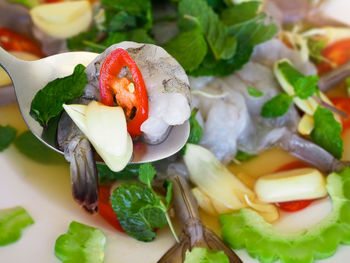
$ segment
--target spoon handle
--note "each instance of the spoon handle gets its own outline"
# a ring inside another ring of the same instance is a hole
[[[13,75],[19,63],[24,62],[10,54],[1,47],[0,48],[0,66],[5,69],[10,76]]]

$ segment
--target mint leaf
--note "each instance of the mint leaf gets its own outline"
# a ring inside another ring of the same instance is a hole
[[[111,201],[114,212],[118,215],[118,219],[122,227],[127,234],[141,241],[148,242],[154,240],[156,235],[154,231],[155,228],[162,228],[167,224],[167,220],[159,198],[147,187],[137,183],[127,182],[115,189],[110,199]]]
[[[265,118],[274,118],[282,116],[287,112],[292,102],[293,97],[288,95],[285,93],[281,93],[271,99],[264,104],[261,111],[261,116]]]
[[[0,124],[0,152],[4,151],[13,141],[15,139],[17,132],[17,130],[11,126],[7,125],[8,126],[1,126]]]
[[[186,254],[184,263],[229,263],[230,261],[226,254],[222,251],[216,250],[212,250],[207,248],[201,247],[195,247],[190,251],[186,250]]]
[[[198,26],[193,29],[186,32],[182,32],[172,39],[163,45],[163,48],[177,60],[186,71],[190,71],[196,69],[200,64],[203,60],[207,52],[207,44],[200,28]],[[192,50],[195,52],[191,52],[191,56],[187,51]]]
[[[196,70],[189,72],[193,76],[224,76],[229,75],[233,72],[242,68],[242,66],[248,62],[255,46],[273,38],[279,30],[277,25],[273,23],[266,24],[266,16],[263,12],[253,18],[242,23],[234,24],[228,24],[228,34],[236,38],[237,40],[237,49],[233,58],[226,60],[225,59],[217,60],[214,55],[209,51],[207,55],[200,66]]]
[[[130,16],[134,16],[136,20],[138,29],[142,27],[148,30],[152,27],[152,21],[153,19],[151,5],[151,0],[136,0],[132,1],[126,0],[102,0],[101,2],[102,6],[106,8],[107,12],[106,13],[107,20],[106,18],[107,28],[110,26],[108,24],[112,22],[110,18],[114,14],[120,14],[120,12],[123,12],[128,15],[130,20]]]
[[[294,89],[296,96],[297,96],[302,99],[306,99],[313,95],[316,91],[318,86],[317,85],[318,81],[318,77],[317,75],[313,75],[311,76],[306,76],[302,78],[299,79],[295,84]]]
[[[179,12],[182,17],[188,18],[194,21],[200,26],[208,43],[208,44],[216,59],[231,59],[235,53],[236,49],[236,41],[235,37],[228,35],[228,30],[226,26],[221,22],[218,16],[208,4],[205,0],[182,0],[179,5]]]
[[[257,15],[259,7],[262,3],[259,1],[250,1],[246,2],[243,2],[239,4],[237,4],[232,7],[225,9],[221,14],[221,19],[223,23],[228,25],[232,25],[244,22],[248,20],[254,19]]]
[[[80,64],[76,66],[72,75],[62,78],[58,78],[50,82],[42,89],[38,91],[33,100],[31,104],[30,115],[36,120],[43,126],[45,127],[51,119],[59,115],[63,109],[62,105],[72,100],[81,96],[87,83],[87,77],[85,73],[85,67]]]
[[[153,181],[155,174],[156,176],[156,171],[154,167],[153,167],[151,163],[143,163],[139,168],[139,180],[143,183],[150,187],[151,187],[151,182]]]
[[[12,208],[4,209],[0,209],[0,246],[4,246],[15,242],[21,238],[22,230],[30,225],[34,224],[34,220],[32,218],[28,213],[23,207],[18,206]]]
[[[53,164],[67,164],[63,156],[55,151],[51,149],[41,142],[29,131],[26,131],[21,134],[14,140],[14,144],[18,151],[30,159],[36,162],[46,164],[46,165]]]
[[[131,15],[124,11],[121,11],[116,14],[112,14],[114,15],[110,18],[109,24],[108,22],[107,28],[108,32],[129,31],[127,30],[133,29],[137,27],[137,22],[136,17]]]
[[[247,153],[243,151],[239,150],[238,150],[236,154],[235,159],[242,162],[245,161],[247,161],[255,157],[256,157],[256,155]]]
[[[79,263],[86,263],[90,262],[97,263],[102,263],[104,259],[104,252],[106,241],[106,236],[100,229],[89,226],[73,221],[69,226],[68,232],[58,237],[55,244],[55,253],[56,257],[64,263],[68,263],[72,262]]]
[[[248,91],[249,95],[253,96],[251,97],[257,97],[255,98],[263,96],[264,93],[261,91],[256,89],[255,87],[251,86],[249,88],[248,86]]]
[[[86,50],[84,51],[94,52],[98,53],[104,51],[104,47],[101,48],[97,43],[99,38],[101,34],[97,28],[98,27],[94,26],[88,30],[68,39],[67,40],[67,46],[69,50],[74,51],[81,51]]]
[[[343,145],[343,141],[341,137],[341,125],[335,119],[333,113],[329,109],[318,107],[316,111],[313,116],[314,120],[315,126],[311,134],[311,137],[314,142],[326,150],[339,160],[342,156],[342,154],[344,149]]]
[[[138,176],[139,174],[139,170],[140,164],[130,164],[125,167],[122,171],[118,172],[114,172],[112,171],[104,164],[96,163],[99,179],[99,181],[102,183],[106,182],[110,182],[121,179],[132,179]]]
[[[278,63],[277,66],[286,81],[291,85],[292,85],[294,89],[295,95],[302,99],[306,99],[314,94],[318,88],[317,84],[318,80],[318,76],[317,75],[305,76],[297,70],[287,61],[283,60],[283,61]]]

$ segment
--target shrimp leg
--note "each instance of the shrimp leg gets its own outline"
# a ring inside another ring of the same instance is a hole
[[[216,250],[223,250],[228,257],[231,263],[240,263],[242,262],[236,254],[228,247],[210,230],[203,226],[200,218],[196,201],[194,197],[191,193],[188,185],[185,179],[178,175],[170,178],[173,182],[173,193],[176,213],[180,222],[183,227],[183,231],[180,237],[180,243],[177,243],[165,253],[158,263],[182,263],[185,259],[185,254],[187,250],[191,250],[195,247],[204,247]]]
[[[291,132],[286,132],[284,136],[279,140],[279,145],[285,150],[300,159],[314,166],[327,173],[340,170],[346,166],[350,166],[350,162],[344,162],[340,161],[334,157],[328,152],[319,146],[314,143],[295,134]]]

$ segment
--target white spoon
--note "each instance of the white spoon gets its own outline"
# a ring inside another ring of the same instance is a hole
[[[45,144],[49,147],[62,154],[64,153],[56,148],[55,143],[47,140],[43,135],[43,130],[42,126],[30,116],[30,106],[35,94],[49,82],[57,78],[61,78],[66,76],[72,74],[75,66],[80,63],[86,66],[99,54],[88,52],[71,52],[59,54],[48,57],[35,61],[24,61],[16,58],[8,53],[0,47],[0,64],[8,73],[12,80],[21,114],[26,124],[33,134]],[[165,141],[156,145],[150,145],[143,143],[138,143],[136,148],[134,145],[134,157],[131,163],[136,163],[151,162],[166,158],[178,152],[185,144],[188,138],[190,129],[188,120],[182,125],[173,127]]]

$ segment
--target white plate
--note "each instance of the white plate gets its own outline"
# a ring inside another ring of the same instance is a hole
[[[82,211],[73,200],[71,195],[68,164],[46,165],[34,162],[21,154],[12,144],[8,149],[0,154],[0,209],[12,207],[19,205],[24,207],[35,220],[35,224],[27,228],[18,242],[0,248],[0,262],[9,263],[27,262],[32,263],[57,263],[61,262],[54,256],[54,247],[56,238],[67,231],[70,222],[74,220],[85,224],[97,227],[104,231],[107,237],[105,263],[129,263],[133,262],[152,263],[156,262],[175,241],[167,228],[157,232],[157,237],[155,241],[148,243],[139,242],[123,234],[116,231],[111,227],[99,216],[91,216]],[[315,203],[309,208],[301,212],[285,215],[275,227],[288,231],[294,231],[306,226],[310,226],[322,218],[330,211],[331,207],[328,201]],[[0,125],[10,124],[18,128],[20,133],[27,128],[20,119],[18,111],[14,105],[0,108]],[[346,263],[350,255],[350,247],[340,246],[335,256],[319,262],[329,262]],[[248,263],[259,262],[250,258],[245,251],[236,251],[243,261]]]

